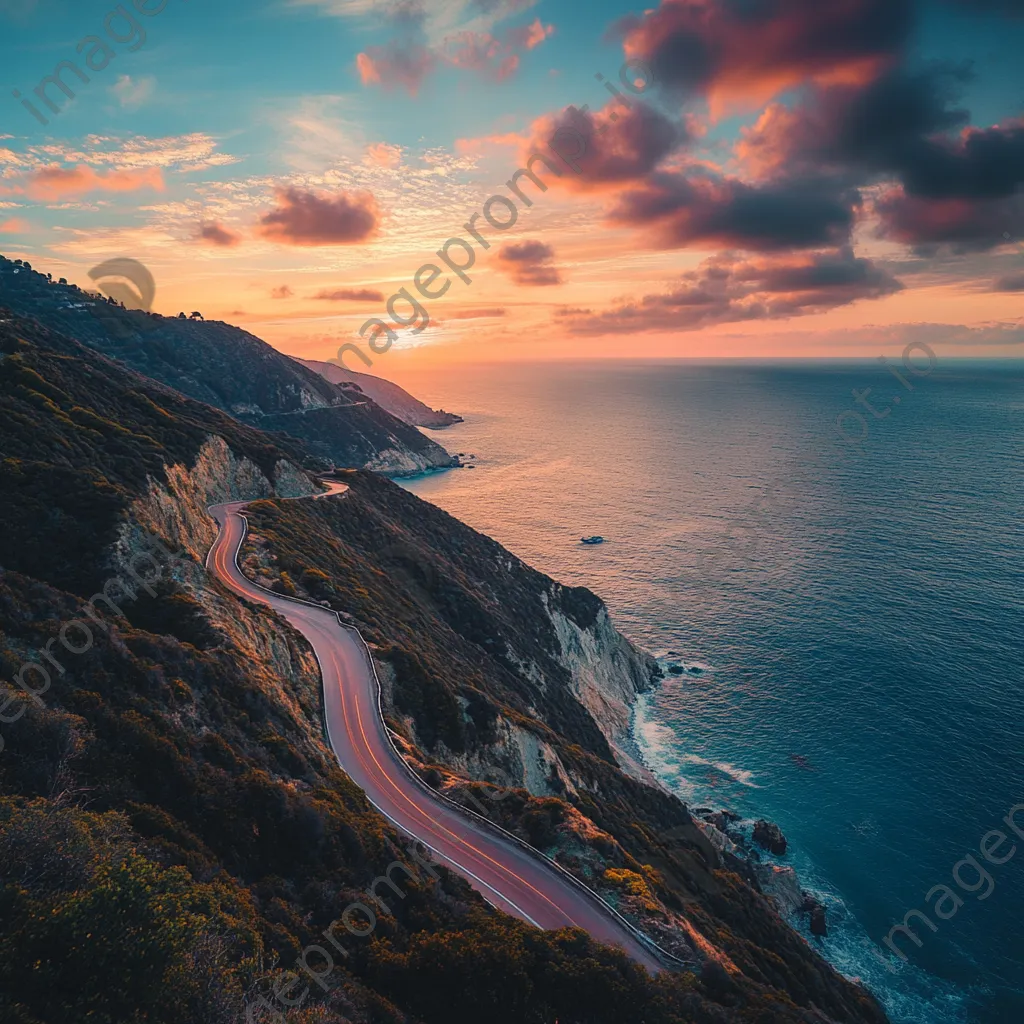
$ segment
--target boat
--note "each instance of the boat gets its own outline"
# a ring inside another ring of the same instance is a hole
[[[604,537],[597,535],[589,537],[581,537],[581,543],[589,545],[594,545],[604,543]]]

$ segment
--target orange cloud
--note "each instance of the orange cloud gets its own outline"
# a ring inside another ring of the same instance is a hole
[[[532,24],[516,29],[510,30],[506,37],[511,45],[518,46],[531,50],[542,43],[555,32],[555,26],[550,24],[544,25],[537,17]]]
[[[0,233],[5,234],[14,234],[25,233],[30,230],[30,226],[27,221],[22,218],[12,218],[0,223]]]
[[[716,0],[662,0],[661,5],[618,23],[627,57],[647,63],[661,87],[687,94],[702,93],[710,99],[713,113],[717,115],[733,108],[752,108],[785,90],[811,79],[823,84],[864,84],[895,60],[906,46],[913,20],[912,0],[776,0],[769,4],[720,3]]]
[[[96,191],[115,192],[131,192],[146,188],[164,192],[165,186],[161,169],[155,166],[136,170],[112,170],[104,174],[98,173],[89,166],[81,164],[73,168],[63,168],[55,164],[40,169],[31,175],[26,193],[34,198],[51,201]]]
[[[616,189],[644,179],[666,158],[685,145],[693,135],[687,125],[671,120],[656,109],[636,100],[626,107],[613,100],[600,110],[595,112],[570,106],[554,114],[542,116],[531,124],[531,136],[521,150],[521,159],[526,162],[532,153],[550,150],[575,172],[558,178],[557,185],[575,191]]]
[[[397,85],[402,87],[411,95],[416,95],[422,83],[438,63],[435,56],[428,48],[418,45],[404,45],[396,44],[389,46],[375,46],[357,55],[356,64],[363,85],[375,84],[389,88]]]
[[[395,145],[381,142],[371,144],[366,147],[366,162],[386,168],[394,168],[400,166],[402,158],[402,147]]]

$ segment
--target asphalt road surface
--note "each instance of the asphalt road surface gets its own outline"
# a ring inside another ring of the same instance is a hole
[[[600,942],[618,946],[653,973],[662,967],[655,955],[598,900],[532,853],[443,801],[411,779],[388,738],[379,710],[378,687],[366,648],[356,631],[341,625],[333,611],[300,603],[261,589],[242,575],[235,559],[246,530],[240,512],[248,502],[235,502],[210,507],[221,531],[207,558],[207,566],[228,588],[252,601],[268,604],[306,637],[318,658],[322,670],[328,738],[342,768],[363,791],[374,806],[404,832],[430,849],[432,858],[464,876],[492,905],[542,929],[579,926]],[[343,493],[347,485],[333,484],[325,499]],[[383,900],[398,898],[383,884],[378,888]],[[405,876],[396,870],[392,876],[400,887]]]

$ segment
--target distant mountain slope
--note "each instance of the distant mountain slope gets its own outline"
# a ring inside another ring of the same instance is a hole
[[[0,257],[0,305],[27,315],[191,397],[224,410],[243,422],[303,439],[312,451],[342,467],[369,469],[388,474],[407,474],[454,464],[453,458],[440,446],[356,390],[335,385],[245,331],[222,322],[191,321],[122,309],[70,286],[50,282],[46,276]]]
[[[340,385],[353,384],[380,406],[398,418],[411,425],[439,429],[461,421],[463,417],[441,410],[434,410],[396,384],[373,375],[344,369],[332,363],[293,357],[295,361],[319,374],[331,382]]]
[[[193,463],[211,436],[223,439],[235,460],[248,460],[273,485],[283,472],[293,482],[283,493],[306,493],[315,487],[296,467],[320,468],[297,443],[267,436],[220,411],[190,399],[30,320],[0,308],[0,492],[4,497],[0,528],[0,564],[70,590],[97,584],[103,552],[114,540],[118,517],[151,481],[166,481],[166,466]]]

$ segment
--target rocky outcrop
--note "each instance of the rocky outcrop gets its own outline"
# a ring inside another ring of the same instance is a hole
[[[826,908],[816,896],[801,889],[797,873],[791,866],[774,864],[763,860],[758,848],[767,850],[777,856],[785,855],[788,845],[780,827],[761,818],[752,824],[726,810],[715,811],[709,808],[698,808],[695,812],[695,819],[718,852],[742,866],[741,872],[752,878],[763,893],[770,898],[782,917],[791,920],[798,915],[807,915],[809,932],[816,937],[825,937],[827,933]]]
[[[422,451],[414,451],[409,448],[390,447],[377,452],[364,464],[363,468],[389,476],[409,476],[435,469],[447,468],[454,465],[452,457],[437,445],[437,451],[425,447]]]
[[[282,620],[265,611],[258,612],[214,586],[203,564],[218,529],[207,507],[220,502],[265,497],[297,497],[321,490],[315,480],[290,462],[279,460],[269,480],[251,460],[238,457],[220,437],[210,436],[192,466],[177,464],[167,467],[167,483],[150,480],[148,490],[130,505],[111,555],[123,565],[144,560],[154,537],[175,555],[161,573],[161,583],[180,587],[201,605],[211,625],[228,640],[247,666],[251,678],[296,720],[307,725],[310,744],[320,750],[320,670],[310,647]],[[211,729],[209,724],[196,720],[193,725],[200,736]]]
[[[815,897],[808,893],[803,893],[803,900],[799,910],[809,915],[809,931],[816,937],[827,937],[827,930],[826,911],[825,906]]]
[[[321,489],[312,477],[295,465],[283,460],[276,464],[272,481],[250,460],[237,457],[221,437],[210,436],[191,467],[178,464],[166,467],[167,483],[151,480],[146,496],[135,501],[125,522],[117,546],[118,558],[126,557],[128,551],[138,546],[143,531],[161,538],[176,549],[185,549],[199,564],[203,562],[218,530],[207,510],[209,505],[227,501],[274,496],[291,497],[315,493]]]
[[[778,825],[762,819],[755,822],[753,830],[753,841],[776,856],[785,856],[787,849],[787,841]]]
[[[606,738],[620,766],[636,778],[650,783],[655,780],[642,762],[631,728],[633,709],[637,696],[650,688],[658,673],[657,663],[650,657],[642,653],[613,626],[605,606],[601,605],[590,625],[583,627],[559,608],[557,587],[550,597],[544,594],[545,605],[561,648],[561,662],[569,672],[573,694],[587,710]]]

